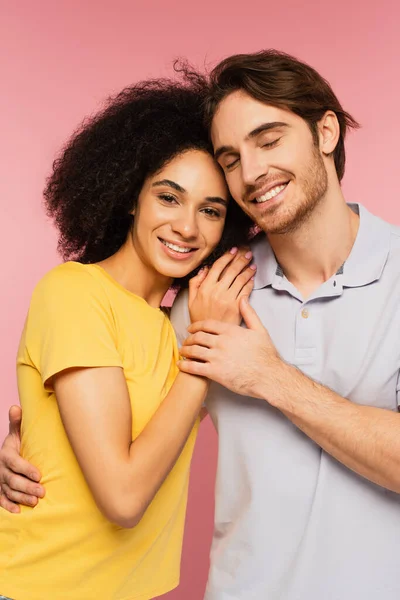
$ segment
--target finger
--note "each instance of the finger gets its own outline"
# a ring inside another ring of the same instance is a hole
[[[198,290],[201,285],[206,278],[209,268],[206,266],[201,269],[196,276],[192,277],[189,282],[189,297],[188,299],[189,305],[192,303],[196,296]]]
[[[206,348],[210,348],[214,347],[216,340],[216,336],[211,334],[206,333],[202,331],[200,331],[187,337],[183,342],[182,347],[193,345],[197,345],[202,346]]]
[[[208,377],[209,368],[209,364],[195,361],[187,360],[181,360],[176,363],[180,371],[190,374],[204,377]]]
[[[210,349],[203,346],[195,345],[188,345],[190,346],[185,346],[181,348],[180,352],[181,356],[193,360],[199,360],[204,362],[208,361]]]
[[[239,305],[241,314],[246,325],[248,329],[257,330],[263,330],[265,329],[260,319],[254,309],[250,306],[248,296],[244,296],[240,299],[240,303]]]
[[[16,504],[7,499],[7,498],[1,491],[0,496],[0,507],[12,513],[19,513],[21,512],[20,507]]]
[[[239,274],[233,282],[230,288],[230,290],[235,299],[240,295],[243,289],[250,280],[254,277],[257,266],[253,264]]]
[[[218,259],[214,262],[208,273],[204,283],[208,286],[213,285],[218,282],[221,275],[229,264],[233,262],[238,252],[238,248],[234,247],[229,251],[224,254]]]
[[[242,272],[248,265],[252,257],[251,251],[249,251],[240,254],[235,261],[231,262],[226,268],[222,274],[219,280],[220,287],[223,287],[223,289],[227,290],[231,287],[235,280]]]
[[[216,335],[223,333],[229,328],[229,325],[221,321],[213,320],[209,319],[209,320],[198,321],[191,324],[186,330],[190,333],[195,333],[198,331],[202,331]]]
[[[45,490],[43,486],[39,484],[34,483],[25,477],[21,476],[10,471],[6,471],[3,476],[2,487],[11,489],[15,492],[20,492],[28,496],[35,496],[41,499],[45,494]]]
[[[20,478],[27,482],[36,482],[35,485],[38,489],[43,487],[37,484],[41,480],[41,475],[37,468],[32,465],[13,450],[12,454],[10,449],[6,450],[9,454],[3,458],[4,465],[6,469],[3,479],[10,485],[10,477],[15,476],[15,477],[24,476]],[[23,489],[19,491],[25,491]]]
[[[9,501],[26,506],[36,506],[38,502],[38,498],[35,496],[28,495],[10,488],[7,484],[3,483],[2,488],[4,494]]]
[[[250,279],[246,285],[243,288],[240,294],[239,295],[239,302],[241,297],[249,297],[254,287],[254,278],[252,279]]]
[[[22,409],[18,406],[14,405],[9,408],[9,433],[20,436],[20,431],[22,416]]]

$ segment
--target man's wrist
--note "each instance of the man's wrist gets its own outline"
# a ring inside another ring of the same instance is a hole
[[[259,396],[271,405],[279,410],[291,412],[294,404],[301,398],[304,381],[308,379],[295,367],[287,363],[279,357],[276,359],[264,375],[262,383],[260,380],[258,388]]]
[[[314,418],[321,410],[325,411],[330,410],[339,403],[348,405],[348,401],[342,398],[332,391],[309,377],[296,367],[281,360],[274,368],[270,377],[270,381],[265,383],[263,390],[263,398],[273,406],[285,414],[291,419],[304,419],[308,420]]]

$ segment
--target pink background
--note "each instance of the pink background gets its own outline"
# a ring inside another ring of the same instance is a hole
[[[44,273],[59,261],[55,251],[55,235],[41,211],[41,194],[45,177],[54,154],[83,116],[98,108],[106,96],[141,78],[171,74],[171,59],[186,55],[195,65],[211,64],[228,54],[274,47],[294,54],[315,66],[330,82],[344,105],[364,126],[348,140],[348,167],[344,187],[348,201],[359,201],[388,220],[400,224],[399,170],[398,153],[400,134],[399,109],[399,76],[400,40],[398,32],[400,9],[395,0],[366,1],[342,0],[335,2],[283,0],[273,2],[254,0],[236,3],[232,0],[202,0],[197,3],[178,0],[93,0],[21,1],[0,0],[0,52],[1,60],[0,131],[1,198],[0,257],[3,283],[0,298],[1,364],[0,441],[7,431],[7,407],[17,401],[14,364],[18,341],[33,286]],[[193,464],[181,583],[179,589],[167,595],[169,600],[202,600],[206,580],[213,513],[213,484],[216,456],[216,436],[208,420],[203,424]]]

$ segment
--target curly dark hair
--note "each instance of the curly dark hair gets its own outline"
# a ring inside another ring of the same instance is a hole
[[[184,82],[162,79],[143,81],[124,89],[114,97],[110,98],[102,111],[84,121],[64,147],[55,162],[44,192],[46,212],[54,220],[59,232],[58,249],[64,260],[74,260],[85,263],[98,262],[114,254],[125,242],[133,221],[131,213],[145,180],[179,154],[192,149],[202,150],[212,154],[212,148],[204,122],[203,109],[208,84],[201,75],[194,72],[185,74]],[[205,264],[210,264],[230,247],[247,243],[252,223],[231,198],[229,203],[224,231],[220,243]],[[187,285],[189,276],[176,282],[181,286]]]

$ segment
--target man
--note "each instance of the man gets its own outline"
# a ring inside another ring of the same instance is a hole
[[[269,51],[256,54],[229,57],[212,72],[207,114],[216,157],[224,171],[233,197],[264,233],[257,236],[252,248],[258,269],[250,305],[243,301],[242,312],[247,327],[237,327],[210,321],[189,325],[186,297],[180,296],[174,306],[172,319],[183,346],[180,370],[206,376],[215,381],[206,404],[219,434],[215,527],[206,600],[399,600],[400,584],[396,569],[400,545],[400,417],[397,412],[400,362],[400,231],[377,218],[360,205],[346,205],[340,186],[345,164],[344,140],[347,129],[358,125],[342,108],[330,87],[314,69],[282,53]],[[7,447],[16,446],[9,437],[1,454],[0,480],[10,476],[4,464],[16,457]]]

